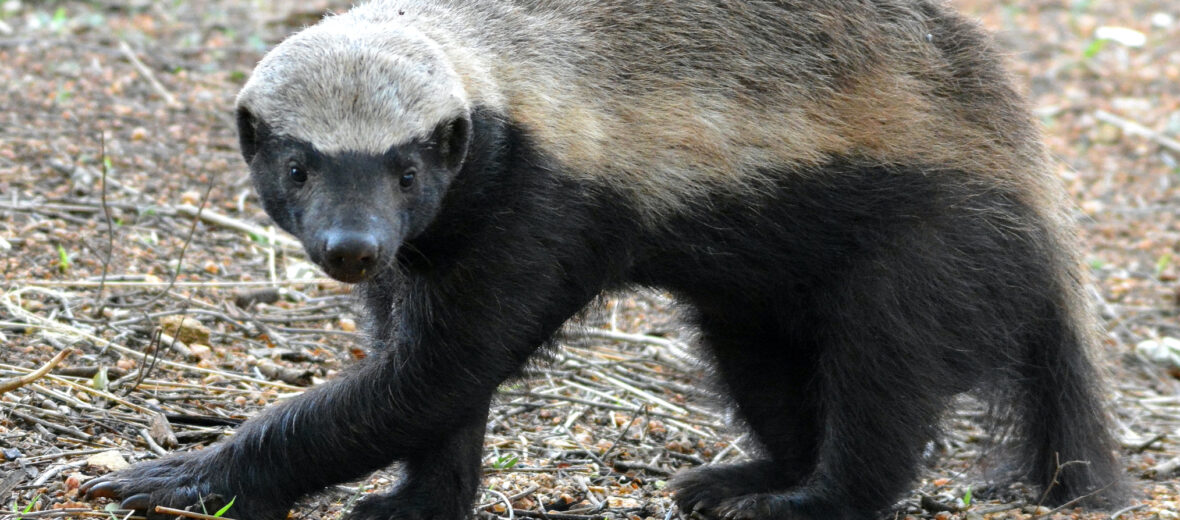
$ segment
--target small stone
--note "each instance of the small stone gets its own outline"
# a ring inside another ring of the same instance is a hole
[[[182,192],[181,197],[181,203],[193,206],[196,206],[200,202],[201,198],[200,192],[193,190]]]
[[[1148,37],[1142,32],[1131,28],[1116,26],[1101,26],[1096,29],[1094,35],[1096,39],[1113,41],[1125,46],[1134,48],[1145,46]]]
[[[1023,508],[1022,511],[1027,514],[1040,515],[1047,515],[1051,510],[1050,508],[1043,506],[1034,506],[1030,505]]]
[[[1093,137],[1094,141],[1103,144],[1114,144],[1120,141],[1122,137],[1122,130],[1116,126],[1108,124],[1103,124],[1096,127]]]
[[[607,501],[609,507],[616,508],[636,508],[641,507],[640,502],[636,499],[624,497],[608,497]]]
[[[73,490],[78,488],[84,480],[84,476],[80,473],[76,472],[69,474],[65,480],[64,486],[67,491]]]
[[[1092,216],[1101,213],[1105,210],[1105,205],[1102,201],[1093,199],[1082,202],[1081,207],[1082,211],[1088,215]]]
[[[88,467],[105,469],[109,471],[115,471],[129,467],[130,465],[118,451],[114,450],[110,450],[98,453],[89,456],[85,461]]]
[[[189,347],[192,357],[201,360],[207,360],[213,358],[213,352],[211,347],[198,343],[196,344],[190,344]]]
[[[210,341],[211,330],[195,319],[184,315],[170,315],[160,319],[159,326],[165,334],[174,337],[178,340],[188,345],[197,344],[208,344]]]
[[[221,268],[219,264],[211,260],[209,260],[204,263],[203,268],[204,271],[210,274],[216,275],[220,273]]]

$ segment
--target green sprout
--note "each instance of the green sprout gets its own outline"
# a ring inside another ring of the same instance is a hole
[[[236,495],[226,504],[211,516],[222,517],[233,505],[236,500]]]
[[[17,514],[16,520],[22,520],[23,515],[30,513],[35,506],[38,502],[41,496],[40,494],[37,494],[31,502],[22,510],[18,512],[15,502],[12,506],[13,512]]]
[[[1173,256],[1171,252],[1167,252],[1160,257],[1157,261],[1155,267],[1156,272],[1156,276],[1159,277],[1167,268],[1171,264]]]
[[[104,366],[100,366],[91,380],[91,387],[100,390],[105,390],[109,384],[109,380],[107,368]]]
[[[64,28],[68,20],[67,12],[65,7],[58,7],[55,11],[50,21],[50,25],[54,31],[59,31]]]
[[[1087,60],[1094,58],[1107,44],[1109,40],[1103,39],[1093,39],[1083,52],[1083,57]]]
[[[510,454],[500,455],[492,464],[492,468],[500,470],[512,469],[519,461],[519,459],[516,455]]]
[[[58,260],[58,268],[62,273],[66,273],[71,265],[71,261],[69,255],[61,244],[57,244]]]

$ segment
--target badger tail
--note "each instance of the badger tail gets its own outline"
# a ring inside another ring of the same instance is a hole
[[[1018,464],[1027,479],[1043,489],[1040,499],[1047,505],[1058,505],[1070,502],[1091,507],[1108,508],[1119,506],[1128,499],[1127,483],[1116,453],[1118,445],[1111,431],[1112,422],[1104,405],[1103,378],[1091,360],[1091,350],[1096,341],[1096,330],[1081,285],[1074,276],[1066,275],[1070,279],[1064,294],[1069,295],[1050,311],[1051,318],[1042,322],[1018,369],[1018,382],[1013,390],[1023,393],[1011,402],[1020,403],[1012,425],[1019,440],[1017,447]]]

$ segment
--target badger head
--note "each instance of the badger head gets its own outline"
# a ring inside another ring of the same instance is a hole
[[[264,57],[237,98],[237,118],[241,150],[264,208],[276,223],[300,239],[310,257],[332,277],[345,282],[361,282],[391,264],[401,243],[422,232],[437,214],[446,190],[463,165],[471,135],[470,109],[461,83],[438,45],[412,28],[400,26],[347,27],[329,20],[288,38]]]

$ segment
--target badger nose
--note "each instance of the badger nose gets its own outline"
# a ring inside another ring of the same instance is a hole
[[[324,246],[323,255],[326,270],[329,275],[341,281],[352,283],[359,282],[372,272],[379,258],[380,248],[376,237],[370,233],[342,230],[327,231],[323,241]]]

